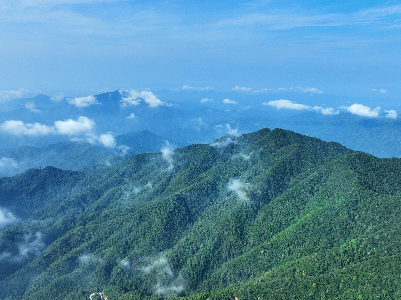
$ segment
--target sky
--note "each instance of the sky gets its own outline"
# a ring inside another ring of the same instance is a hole
[[[125,88],[145,89],[187,87],[209,87],[216,90],[235,90],[239,91],[288,88],[311,89],[327,94],[378,97],[384,94],[388,97],[398,98],[401,88],[401,1],[330,1],[326,0],[296,1],[280,0],[222,1],[218,0],[190,1],[154,0],[146,1],[124,0],[1,0],[0,8],[0,98],[42,93],[52,96],[62,93],[73,96],[82,96]]]

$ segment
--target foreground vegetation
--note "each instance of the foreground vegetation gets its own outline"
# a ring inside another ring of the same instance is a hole
[[[92,293],[103,292],[109,300],[178,298],[183,299],[323,299],[395,299],[401,297],[401,159],[379,159],[364,153],[351,151],[337,143],[327,142],[279,129],[264,129],[257,132],[240,136],[225,136],[209,145],[193,145],[175,150],[167,149],[162,153],[136,155],[114,165],[94,171],[80,172],[64,171],[51,167],[30,170],[18,176],[0,179],[0,208],[14,215],[15,220],[0,231],[0,299],[88,299]]]

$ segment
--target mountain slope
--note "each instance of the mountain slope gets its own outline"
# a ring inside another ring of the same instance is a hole
[[[315,299],[319,297],[329,299],[397,297],[401,290],[399,275],[401,199],[400,159],[379,159],[367,154],[352,151],[336,143],[329,143],[281,129],[263,130],[239,136],[227,135],[208,145],[197,144],[174,150],[168,149],[160,153],[136,155],[109,167],[83,173],[62,171],[52,168],[29,171],[18,176],[0,181],[0,189],[6,197],[1,197],[0,208],[20,218],[1,231],[0,259],[6,262],[0,284],[0,297],[12,299],[88,299],[91,293],[103,291],[109,299],[135,299],[181,297],[192,299],[227,299],[231,297],[242,299]],[[31,214],[15,208],[40,198],[29,208]],[[25,257],[21,252],[21,245],[31,250]],[[60,179],[51,184],[49,176]],[[35,182],[26,186],[17,182]]]
[[[10,149],[0,149],[0,156],[11,162],[5,167],[0,166],[0,176],[11,176],[22,172],[32,168],[42,168],[50,165],[59,168],[69,170],[89,170],[94,169],[123,160],[128,155],[132,156],[141,153],[154,153],[158,152],[167,145],[180,146],[176,142],[152,133],[146,130],[138,132],[133,132],[115,137],[117,146],[114,150],[103,146],[95,145],[85,142],[81,142],[67,141],[49,145],[45,147],[41,148],[27,146]]]

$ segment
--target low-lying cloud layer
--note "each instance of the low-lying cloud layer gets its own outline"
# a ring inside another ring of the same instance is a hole
[[[225,128],[227,136],[221,139],[215,141],[210,144],[211,147],[223,148],[224,147],[228,146],[228,145],[233,143],[237,143],[236,138],[241,135],[238,133],[238,129],[232,129],[230,125],[226,123],[225,127],[222,125],[217,125],[216,127],[221,130]]]
[[[263,102],[263,105],[267,105],[272,106],[278,109],[303,110],[314,110],[321,113],[325,115],[334,115],[340,112],[331,107],[325,108],[318,106],[312,106],[291,102],[293,101],[280,99],[281,100],[276,100],[267,102]],[[355,103],[350,106],[342,106],[338,108],[344,109],[350,113],[360,116],[365,117],[380,117],[380,111],[381,107],[377,106],[377,107],[373,109],[367,106]],[[385,118],[395,119],[399,116],[395,110],[385,110],[386,115]]]
[[[15,248],[13,251],[5,251],[0,254],[0,261],[4,260],[9,263],[21,263],[27,260],[35,257],[41,254],[46,247],[44,240],[44,236],[40,231],[35,233],[30,233],[24,234],[23,238],[15,245],[11,245]]]
[[[174,152],[174,148],[167,140],[165,145],[161,150],[162,156],[164,160],[168,163],[168,167],[167,170],[170,171],[174,168],[174,158],[173,160]]]
[[[194,91],[209,91],[214,89],[215,88],[207,86],[202,88],[187,85],[183,85],[181,89],[181,90]]]
[[[139,92],[135,90],[131,89],[132,90],[121,90],[119,91],[122,97],[121,104],[122,107],[132,106],[136,106],[138,105],[143,101],[149,105],[149,107],[167,106],[171,105],[159,99],[150,91],[143,91]]]
[[[228,190],[236,193],[238,197],[241,201],[249,202],[250,200],[246,193],[246,190],[251,187],[251,185],[247,183],[244,183],[238,179],[233,179],[235,178],[231,179],[230,180],[227,186]]]
[[[318,106],[312,106],[291,102],[293,101],[281,99],[280,100],[276,100],[267,102],[263,102],[263,105],[267,105],[272,106],[278,109],[302,110],[314,110],[321,113],[325,115],[334,115],[340,113],[332,108],[325,108]]]
[[[67,100],[69,104],[74,105],[77,107],[86,107],[92,105],[96,105],[101,104],[97,101],[96,97],[91,95],[92,96],[81,97],[71,98]]]
[[[14,159],[6,157],[2,157],[1,159],[0,157],[0,176],[8,176],[12,175],[18,170],[19,166],[19,165]],[[1,224],[0,226],[1,228]]]
[[[18,221],[18,219],[13,213],[8,210],[4,208],[0,207],[0,230]]]
[[[154,290],[155,294],[160,295],[168,295],[177,294],[181,292],[185,289],[185,282],[184,278],[180,274],[176,276],[170,266],[166,258],[162,256],[151,264],[140,268],[140,270],[146,274],[150,274],[155,271],[156,275],[156,285],[154,286]]]
[[[54,126],[50,126],[38,123],[27,123],[17,120],[9,120],[0,124],[0,130],[9,134],[20,136],[38,136],[54,134],[57,135],[65,135],[72,137],[71,140],[78,141],[86,141],[93,144],[99,143],[110,148],[116,148],[116,143],[114,137],[111,133],[102,134],[99,136],[94,133],[94,131],[96,124],[93,120],[83,116],[79,116],[77,120],[70,119],[62,121],[55,121]],[[78,138],[75,136],[80,136],[85,134],[85,138]]]

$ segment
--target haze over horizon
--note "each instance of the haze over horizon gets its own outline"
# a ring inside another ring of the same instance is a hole
[[[41,93],[55,96],[61,93],[70,96],[84,96],[124,88],[141,90],[162,89],[234,91],[248,93],[275,91],[292,88],[316,94],[387,98],[397,98],[400,91],[400,72],[401,63],[399,54],[401,17],[401,3],[397,1],[370,1],[347,3],[336,1],[238,1],[234,2],[214,1],[191,2],[175,1],[149,1],[145,2],[116,0],[21,0],[17,1],[5,0],[0,5],[2,46],[0,50],[1,75],[0,80],[0,102]]]

